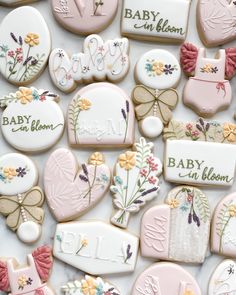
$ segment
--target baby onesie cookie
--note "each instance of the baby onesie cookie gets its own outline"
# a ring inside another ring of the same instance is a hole
[[[98,277],[92,277],[88,275],[85,275],[84,279],[73,281],[75,282],[70,282],[63,286],[61,289],[65,295],[81,295],[88,294],[89,291],[91,293],[89,294],[98,295],[121,295],[120,291],[119,291],[111,284],[103,280],[102,278]]]
[[[135,78],[138,84],[142,84],[135,87],[132,94],[134,103],[136,104],[135,110],[137,118],[139,122],[139,128],[143,135],[152,138],[159,136],[163,129],[163,124],[167,124],[172,117],[172,111],[176,106],[178,102],[178,93],[173,88],[177,87],[181,76],[181,69],[178,61],[172,54],[165,50],[154,49],[144,54],[136,64],[135,73]]]
[[[224,110],[229,107],[232,99],[232,89],[229,80],[235,75],[236,65],[236,57],[235,59],[236,48],[220,49],[217,53],[215,58],[210,58],[206,57],[206,52],[204,48],[199,49],[190,43],[186,43],[181,47],[180,54],[180,60],[183,70],[186,74],[191,76],[186,85],[183,94],[183,100],[184,104],[192,109],[199,115],[205,117],[211,117],[218,112]]]
[[[232,193],[221,200],[217,206],[215,210],[212,223],[211,238],[211,248],[212,252],[226,256],[231,257],[236,257],[236,236],[235,232],[236,218],[236,193]]]
[[[7,293],[14,295],[21,294],[38,294],[53,295],[54,293],[48,285],[47,283],[53,263],[51,248],[48,246],[43,246],[38,248],[31,254],[27,256],[27,266],[20,266],[16,260],[11,258],[0,261],[0,290]]]
[[[51,49],[51,39],[49,30],[45,21],[39,12],[35,8],[28,6],[23,6],[12,11],[5,17],[0,25],[0,34],[1,38],[0,45],[0,71],[4,78],[13,84],[23,86],[30,84],[41,74],[46,66]]]
[[[57,221],[66,221],[75,219],[84,214],[101,200],[109,188],[111,175],[110,169],[105,163],[104,156],[98,152],[93,153],[90,157],[88,161],[89,164],[85,164],[79,165],[76,158],[68,149],[60,148],[53,152],[50,156],[46,164],[44,174],[44,185],[47,202],[53,214]]]
[[[161,262],[162,263],[157,263],[146,269],[137,279],[134,285],[132,290],[131,295],[155,294],[166,295],[200,295],[202,294],[197,282],[185,269],[178,265],[173,263]]]
[[[134,110],[132,102],[129,96],[119,87],[109,83],[94,83],[79,90],[72,100],[68,108],[67,120],[68,122],[68,136],[70,145],[77,147],[84,146],[93,146],[106,147],[129,146],[133,144],[134,138]]]
[[[232,260],[223,260],[217,267],[215,271],[213,273],[209,282],[208,291],[208,295],[213,295],[234,294],[236,291],[236,265],[234,261]]]
[[[170,182],[196,185],[200,186],[204,185],[213,186],[231,186],[234,182],[236,158],[235,160],[236,145],[236,125],[228,122],[222,123],[215,121],[208,122],[201,118],[195,122],[185,122],[172,120],[164,131],[163,137],[166,142],[165,159],[164,163],[165,179]]]
[[[97,275],[121,273],[125,273],[134,271],[138,254],[139,240],[136,236],[105,223],[98,221],[91,221],[87,222],[74,222],[58,224],[57,227],[54,239],[54,248],[53,252],[55,257],[64,262],[82,271],[93,275]]]
[[[117,12],[118,4],[118,0],[51,0],[52,6],[53,14],[57,21],[66,29],[70,31],[78,34],[87,35],[93,33],[97,33],[105,29],[113,20]]]
[[[58,107],[59,96],[47,90],[37,89],[33,87],[29,88],[25,87],[21,87],[15,93],[11,93],[0,98],[0,107],[4,109],[1,120],[1,127],[3,135],[7,142],[15,148],[25,152],[38,152],[46,150],[53,146],[58,141],[62,135],[64,130],[64,116],[59,106]]]
[[[141,252],[143,257],[151,257],[157,259],[183,262],[188,263],[202,263],[204,262],[209,240],[210,228],[210,211],[208,199],[199,189],[188,186],[179,186],[170,191],[165,201],[167,205],[158,205],[149,209],[143,216],[141,226]]]
[[[86,83],[88,84],[94,81],[102,81],[107,80],[111,82],[119,82],[126,76],[129,70],[129,42],[126,38],[110,40],[104,42],[100,36],[94,34],[87,37],[84,42],[83,52],[76,53],[69,57],[67,53],[63,49],[57,48],[52,51],[49,60],[49,72],[52,80],[56,87],[57,87],[64,92],[70,92],[74,90],[78,83]]]
[[[121,23],[121,27],[122,35],[127,36],[130,38],[163,42],[173,42],[178,43],[184,41],[186,37],[188,28],[188,22],[191,0],[145,0],[147,1],[139,0],[124,0],[123,5]]]
[[[35,186],[38,181],[38,172],[33,162],[27,157],[21,154],[11,153],[0,157],[0,213],[7,217],[6,219],[6,223],[11,230],[16,232],[19,239],[26,243],[32,243],[38,240],[41,235],[41,224],[43,223],[44,215],[44,210],[41,208],[44,201],[44,196],[43,192],[39,187]]]
[[[112,185],[110,189],[113,194],[113,203],[116,210],[110,221],[114,224],[122,228],[126,228],[129,222],[130,214],[137,212],[149,201],[156,197],[159,190],[159,180],[158,176],[162,173],[162,164],[160,160],[152,154],[153,143],[147,143],[144,138],[140,138],[140,141],[134,145],[133,151],[127,151],[119,156],[115,168],[114,185]]]

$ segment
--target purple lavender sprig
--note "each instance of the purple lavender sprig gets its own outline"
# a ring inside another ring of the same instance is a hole
[[[81,174],[80,173],[79,177],[82,181],[87,182],[88,182],[88,178],[85,176]]]
[[[86,165],[84,164],[82,164],[82,169],[85,175],[88,176],[88,170]]]
[[[148,194],[158,190],[158,187],[154,187],[154,188],[144,191],[141,195],[142,196],[144,196]]]
[[[10,35],[15,42],[18,43],[18,41],[15,35],[13,35],[15,34],[11,32]]]
[[[131,246],[129,243],[126,250],[126,256],[125,263],[131,258],[133,253],[129,250],[131,250]]]

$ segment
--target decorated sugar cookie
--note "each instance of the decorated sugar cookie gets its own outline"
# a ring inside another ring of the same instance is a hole
[[[36,0],[0,0],[0,5],[5,6],[9,6],[9,7],[13,6],[22,5],[28,3],[38,1]]]
[[[111,173],[109,168],[105,163],[104,157],[101,153],[96,152],[91,155],[87,164],[78,165],[77,159],[75,157],[68,149],[60,148],[53,152],[50,156],[46,164],[44,174],[44,184],[47,201],[50,208],[57,221],[66,221],[75,219],[85,213],[99,202],[109,188]]]
[[[134,138],[134,110],[132,102],[130,98],[121,88],[109,83],[94,83],[79,90],[70,103],[68,109],[67,119],[68,121],[68,133],[69,143],[73,146],[79,147],[82,146],[92,146],[90,145],[111,147],[112,146],[129,146],[133,144]]]
[[[178,85],[181,75],[181,71],[179,63],[175,57],[172,54],[165,50],[154,49],[148,52],[142,56],[136,65],[135,76],[137,83],[142,84],[135,87],[132,94],[134,103],[136,104],[135,113],[136,111],[136,116],[139,122],[139,127],[144,136],[152,138],[159,136],[163,129],[163,124],[167,124],[172,117],[172,110],[176,107],[178,100],[178,93],[173,89]]]
[[[0,43],[0,73],[11,83],[22,86],[23,85],[27,85],[33,82],[42,72],[46,66],[51,49],[51,39],[49,30],[45,21],[39,12],[35,8],[28,6],[23,6],[12,11],[4,18],[0,25],[0,34],[1,38]],[[26,18],[28,22],[25,22]]]
[[[54,293],[47,283],[53,263],[53,260],[50,246],[43,246],[38,248],[31,254],[27,256],[27,266],[20,266],[16,260],[11,258],[0,261],[0,290],[7,293],[14,295],[21,294],[38,294],[53,295]]]
[[[100,36],[94,34],[87,37],[84,41],[83,52],[74,53],[70,58],[68,55],[63,49],[57,48],[52,51],[49,60],[49,70],[51,78],[56,87],[57,87],[64,92],[70,92],[74,90],[78,83],[86,83],[88,84],[94,81],[102,81],[107,80],[113,82],[118,82],[124,78],[128,72],[129,68],[129,42],[126,38],[110,40],[104,42]],[[109,0],[110,3],[114,2],[113,0]]]
[[[215,121],[208,122],[201,118],[195,122],[185,122],[172,120],[164,131],[163,137],[166,142],[165,159],[164,163],[165,179],[168,181],[176,183],[199,185],[220,186],[230,186],[233,184],[235,172],[236,132],[236,125],[228,122],[222,123]]]
[[[130,38],[145,40],[165,42],[181,42],[185,40],[188,28],[188,20],[191,0],[149,0],[145,1],[141,0],[124,0],[123,5],[121,23],[121,27],[122,35],[127,36]]]
[[[141,226],[141,252],[144,257],[152,257],[156,259],[176,261],[190,263],[203,263],[206,253],[208,245],[210,230],[210,210],[207,197],[199,189],[188,186],[179,186],[170,191],[166,199],[166,205],[158,205],[149,209],[143,216]]]
[[[4,109],[1,119],[1,127],[3,135],[7,142],[15,148],[22,151],[31,152],[36,152],[43,151],[50,148],[59,140],[63,133],[64,129],[64,116],[58,104],[59,96],[47,90],[38,90],[33,87],[29,88],[21,87],[15,93],[11,93],[0,98],[0,107],[4,108]]]
[[[164,295],[200,295],[202,294],[197,282],[186,270],[177,264],[165,262],[161,262],[152,265],[151,267],[147,268],[144,272],[140,274],[135,283],[131,295],[137,295],[157,294]]]
[[[231,257],[236,257],[236,236],[235,232],[236,218],[236,193],[232,193],[221,200],[217,206],[215,210],[212,223],[211,242],[211,248],[212,252],[226,256]]]
[[[118,4],[118,0],[52,0],[52,8],[53,14],[57,21],[64,27],[70,31],[79,34],[86,35],[104,30],[113,20],[117,12]]]
[[[183,69],[186,74],[191,76],[186,84],[183,95],[183,100],[184,104],[194,110],[199,115],[205,117],[211,117],[216,113],[229,107],[232,99],[232,89],[229,80],[235,75],[236,65],[236,57],[235,59],[236,48],[220,49],[217,53],[215,58],[206,57],[206,52],[204,48],[197,48],[193,45],[189,43],[185,43],[181,48],[180,55],[180,59]]]
[[[92,277],[88,275],[85,275],[84,279],[80,280],[77,280],[73,282],[70,282],[65,285],[61,288],[64,294],[67,295],[83,295],[88,291],[92,292],[92,294],[97,295],[120,295],[120,291],[116,290],[118,289],[109,283],[104,281],[102,278],[98,277]]]
[[[57,227],[54,239],[54,248],[53,252],[55,257],[64,262],[77,268],[82,271],[92,275],[114,274],[125,273],[134,271],[138,252],[139,240],[136,236],[105,223],[98,221],[90,221],[86,222],[74,222],[58,224]]]
[[[153,155],[152,151],[153,147],[153,143],[147,143],[144,138],[140,138],[140,141],[134,145],[134,150],[125,152],[119,156],[115,168],[114,185],[112,185],[110,189],[113,194],[114,199],[113,202],[115,208],[115,212],[110,221],[115,225],[123,228],[127,227],[129,220],[131,214],[139,211],[145,204],[156,196],[159,190],[159,180],[158,176],[162,173],[162,164],[158,158]]]
[[[32,243],[38,240],[41,235],[41,224],[43,223],[44,215],[44,210],[41,208],[44,201],[44,196],[43,192],[39,187],[35,186],[38,181],[38,172],[33,162],[27,157],[23,155],[15,153],[11,153],[0,157],[0,213],[6,216],[6,223],[11,230],[16,232],[19,239],[26,243]]]

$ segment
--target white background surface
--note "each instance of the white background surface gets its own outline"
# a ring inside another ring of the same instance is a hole
[[[0,217],[0,256],[14,256],[18,259],[20,263],[25,263],[26,255],[42,244],[52,244],[56,223],[49,211],[46,204],[44,204],[46,216],[43,226],[43,233],[39,242],[31,246],[27,246],[20,242],[14,234],[5,225],[5,218]],[[50,5],[50,1],[42,0],[37,3],[31,4],[41,12],[48,24],[52,37],[52,48],[61,47],[71,53],[81,51],[84,37],[78,36],[63,29],[53,18]],[[127,93],[131,93],[135,83],[133,76],[133,70],[138,58],[147,51],[156,48],[161,48],[169,50],[179,59],[179,46],[167,45],[154,42],[150,43],[130,40],[130,46],[131,66],[129,74],[120,85]],[[131,293],[133,283],[138,275],[147,267],[151,265],[154,261],[143,258],[139,255],[135,272],[127,275],[116,275],[104,277],[119,288],[122,295],[127,295]],[[202,295],[207,295],[207,289],[208,281],[213,270],[222,259],[221,257],[209,254],[204,264],[199,266],[183,266],[195,276],[199,283],[202,290]],[[78,270],[59,261],[55,260],[53,271],[50,282],[57,294],[60,294],[60,286],[70,280],[81,278]],[[161,189],[158,197],[150,203],[136,215],[131,217],[128,229],[131,233],[139,235],[140,223],[142,215],[147,208],[157,204],[161,204],[172,186],[161,178]],[[80,219],[97,219],[109,222],[112,209],[112,199],[110,193],[107,193],[103,200],[93,209]],[[67,95],[59,92],[52,84],[47,69],[46,69],[42,76],[32,85],[38,88],[42,88],[50,90],[60,94],[62,99],[60,103],[65,115],[68,105],[74,93]],[[184,107],[181,100],[182,91],[186,78],[182,76],[181,83],[178,89],[180,97],[180,101],[174,113],[174,118],[181,120],[196,120],[197,116],[189,109]],[[191,8],[189,31],[187,37],[187,41],[194,42],[197,47],[201,45],[196,28],[195,15],[197,0],[193,0]],[[203,190],[209,198],[212,212],[220,199],[229,193],[235,191],[235,185],[227,190],[223,189],[212,190],[208,189]],[[120,36],[120,18],[121,2],[120,0],[119,10],[115,20],[109,28],[100,34],[105,40],[115,38]],[[40,186],[42,187],[43,168],[46,161],[53,149],[44,154],[31,156],[38,166],[40,175]],[[223,121],[233,121],[233,115],[236,108],[236,101],[234,99],[229,109],[214,116],[214,119],[219,119]],[[112,169],[121,150],[104,151],[107,161]],[[15,92],[16,88],[5,81],[0,77],[0,95],[4,95],[11,91]],[[73,150],[80,162],[85,162],[92,150]],[[162,159],[164,146],[161,137],[155,141],[155,154]],[[0,133],[0,154],[14,152],[14,149],[7,145]],[[65,131],[63,138],[57,145],[57,147],[67,147],[67,135]],[[12,9],[0,7],[0,20]],[[236,94],[235,77],[231,83],[234,95]],[[207,53],[212,56],[217,49],[210,49]],[[136,130],[136,140],[140,135]],[[232,43],[225,46],[232,47]]]

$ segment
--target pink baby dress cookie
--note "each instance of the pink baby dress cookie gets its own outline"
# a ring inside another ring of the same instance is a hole
[[[105,29],[113,20],[117,12],[118,4],[118,0],[51,0],[52,4],[53,15],[60,24],[68,30],[78,34],[87,35],[93,33],[97,33]]]
[[[0,290],[9,294],[16,295],[32,294],[43,295],[53,295],[54,293],[48,285],[47,283],[53,263],[51,248],[47,246],[42,246],[37,249],[31,254],[27,255],[27,266],[19,266],[18,262],[14,259],[4,259],[2,262],[0,259]]]
[[[236,63],[236,55],[235,57],[236,48],[220,49],[217,54],[215,59],[206,57],[206,53],[204,48],[197,49],[195,46],[189,43],[185,43],[181,48],[180,55],[180,60],[184,72],[189,75],[195,77],[190,77],[185,87],[183,95],[183,101],[185,105],[193,109],[198,115],[205,117],[211,117],[216,113],[229,107],[232,99],[232,89],[229,80],[235,75]]]

